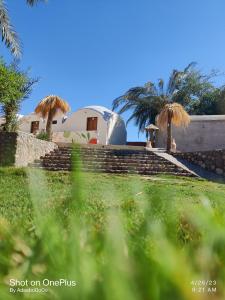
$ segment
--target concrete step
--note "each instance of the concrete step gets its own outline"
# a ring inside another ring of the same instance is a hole
[[[157,172],[161,170],[172,172],[183,172],[184,170],[173,165],[165,167],[164,165],[154,166],[150,166],[152,165],[146,166],[138,165],[131,167],[132,166],[122,165],[96,165],[94,166],[90,164],[83,164],[85,165],[76,166],[78,165],[72,166],[75,168],[91,170],[101,170],[110,171],[117,170],[134,172],[138,171],[139,172],[144,172],[155,171]],[[53,163],[46,163],[48,164],[42,163],[35,163],[31,165],[34,167],[40,167],[40,166],[50,169],[48,168],[59,169],[68,169],[68,170],[72,169],[72,168],[71,164],[57,163],[51,162]]]
[[[146,148],[136,149],[137,148],[133,149],[121,148],[117,149],[107,148],[101,148],[83,147],[77,148],[76,146],[75,148],[59,147],[58,150],[65,151],[91,151],[102,152],[102,151],[109,152],[152,152],[145,149]]]
[[[161,170],[159,169],[164,169],[169,170],[167,169],[174,170],[180,170],[180,171],[184,170],[173,165],[156,165],[158,164],[150,165],[140,165],[134,164],[136,165],[118,164],[95,164],[85,163],[83,164],[74,164],[73,167],[76,168],[76,167],[80,168],[84,167],[94,169],[104,168],[123,169],[143,169],[147,170],[154,169]],[[68,168],[70,168],[72,165],[68,163],[52,162],[47,162],[49,163],[43,162],[42,165],[48,167],[46,166],[50,166],[59,167],[64,166]],[[40,166],[40,163],[36,163],[39,164]]]
[[[73,152],[87,152],[89,151],[94,152],[98,152],[103,153],[101,152],[120,153],[140,153],[145,152],[150,153],[154,153],[153,151],[149,151],[145,149],[139,150],[141,149],[136,150],[138,149],[115,149],[97,148],[66,148],[60,147],[55,151]]]
[[[56,157],[45,157],[40,161],[47,162],[45,163],[54,161],[57,162],[72,163],[70,162],[77,163],[89,163],[87,162],[94,164],[102,164],[106,163],[111,164],[117,163],[122,164],[127,164],[131,165],[136,164],[162,164],[171,165],[171,163],[165,160],[161,159],[148,160],[144,159],[123,159],[113,158],[115,159],[110,158],[102,159],[98,159],[88,158],[80,160],[71,159]],[[38,162],[41,160],[35,160]]]
[[[193,177],[193,174],[187,172],[171,171],[163,171],[165,172],[159,171],[150,170],[148,171],[130,170],[120,170],[102,169],[94,170],[82,168],[82,169],[79,170],[82,172],[99,173],[103,173],[122,174],[130,174],[149,175],[147,176],[154,175],[171,175],[178,176]],[[64,167],[46,167],[40,166],[39,168],[51,171],[70,171],[73,169],[69,169]]]
[[[89,165],[83,165],[85,166],[77,167],[79,166],[74,166],[75,170],[77,168],[83,169],[83,168],[91,170],[98,170],[102,169],[107,170],[112,170],[137,171],[152,171],[150,170],[157,171],[163,170],[168,171],[178,171],[182,172],[184,170],[176,168],[172,166],[165,169],[163,169],[160,167],[135,167],[119,166],[98,166],[94,167]],[[47,168],[51,167],[56,168],[64,168],[71,169],[72,167],[71,165],[59,164],[46,164],[48,165],[43,164],[42,166],[43,166]]]
[[[83,159],[90,159],[88,158],[95,159],[109,159],[107,158],[114,159],[139,159],[144,160],[142,159],[149,160],[153,160],[157,159],[159,160],[163,160],[163,158],[159,156],[125,156],[107,155],[85,155],[79,156],[65,155],[61,155],[53,153],[54,154],[47,154],[46,156],[42,157],[41,158],[41,159],[48,158],[55,158],[53,159],[59,158],[70,159],[72,156],[72,158]]]
[[[44,155],[48,157],[52,156],[69,157],[91,157],[117,157],[124,158],[122,157],[133,158],[146,158],[151,159],[158,156],[155,155],[141,154],[128,154],[124,155],[116,154],[110,154],[98,153],[100,154],[92,153],[85,153],[79,154],[65,153],[61,153],[53,152],[55,153],[51,153]]]
[[[59,148],[46,155],[29,166],[54,171],[69,171],[73,168],[86,172],[99,172],[121,174],[140,174],[145,175],[166,174],[170,174],[180,176],[193,176],[192,174],[166,159],[157,155],[153,152],[143,150],[139,151],[129,150],[95,149],[91,148],[83,148],[79,150],[72,150],[72,148]]]
[[[94,154],[99,155],[97,154],[102,154],[113,155],[111,154],[120,155],[140,155],[144,154],[145,155],[154,156],[155,154],[154,152],[148,151],[134,151],[130,152],[124,151],[96,151],[92,150],[88,151],[68,151],[56,150],[55,153],[71,154],[86,154],[84,153],[90,154]]]

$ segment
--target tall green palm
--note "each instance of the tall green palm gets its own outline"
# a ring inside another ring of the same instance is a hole
[[[206,85],[203,77],[198,71],[194,70],[196,63],[190,63],[183,71],[173,70],[173,71],[166,86],[163,79],[159,79],[157,84],[150,82],[146,83],[143,87],[135,87],[130,89],[123,95],[113,101],[113,110],[118,110],[120,114],[129,110],[133,111],[127,122],[134,120],[140,131],[143,131],[145,127],[151,123],[155,123],[155,118],[161,111],[165,104],[176,102],[182,104],[187,111],[190,111],[191,100],[201,92],[203,84]]]
[[[19,38],[10,21],[8,10],[6,4],[4,0],[0,0],[0,29],[2,37],[2,41],[5,43],[6,47],[10,49],[11,53],[18,58],[21,54],[21,50]],[[42,2],[47,0],[26,0],[26,3],[31,6],[32,6],[38,2]]]

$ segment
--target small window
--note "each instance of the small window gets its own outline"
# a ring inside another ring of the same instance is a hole
[[[96,131],[97,129],[98,118],[96,117],[90,117],[88,118],[87,119],[87,131]]]
[[[57,120],[53,120],[52,123],[53,124],[57,124]]]
[[[30,132],[34,134],[36,134],[38,132],[39,128],[39,121],[32,121],[31,124],[31,128]]]

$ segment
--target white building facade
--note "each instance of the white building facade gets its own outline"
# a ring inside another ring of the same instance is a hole
[[[121,117],[116,113],[102,106],[87,106],[76,111],[68,116],[65,116],[60,113],[57,114],[52,123],[53,141],[57,143],[72,143],[72,142],[85,144],[89,143],[93,144],[112,145],[126,145],[127,133],[125,124]],[[25,132],[30,133],[35,135],[41,132],[45,131],[47,120],[34,113],[33,113],[20,119],[19,126],[19,130]]]

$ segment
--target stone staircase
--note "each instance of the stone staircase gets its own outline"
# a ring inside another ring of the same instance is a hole
[[[69,171],[78,167],[80,171],[125,174],[129,173],[132,174],[153,175],[160,174],[170,174],[172,175],[194,177],[194,174],[188,170],[179,166],[168,160],[158,155],[154,152],[145,150],[145,148],[139,149],[136,147],[124,147],[118,148],[86,146],[86,147],[75,148],[69,147],[60,147],[31,164],[30,166],[53,171]]]

